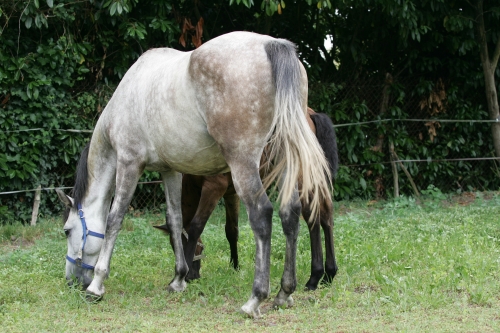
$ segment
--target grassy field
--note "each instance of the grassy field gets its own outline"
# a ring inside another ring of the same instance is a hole
[[[64,277],[66,243],[60,219],[43,219],[37,227],[7,226],[0,227],[0,332],[65,332],[69,331],[130,332],[231,332],[500,332],[500,192],[484,194],[477,193],[444,200],[425,200],[418,204],[409,197],[387,202],[372,202],[336,203],[335,222],[336,247],[339,272],[331,286],[323,286],[312,293],[302,290],[310,270],[309,241],[305,223],[301,224],[297,264],[299,287],[294,295],[295,307],[288,309],[272,310],[272,301],[279,288],[284,252],[284,239],[278,217],[273,220],[271,271],[272,298],[261,304],[262,318],[253,321],[239,313],[239,307],[249,298],[253,276],[254,241],[245,213],[241,214],[239,247],[241,270],[236,272],[229,267],[229,249],[224,234],[224,212],[219,208],[212,217],[203,236],[207,256],[202,263],[202,279],[188,285],[186,292],[174,294],[166,293],[166,286],[173,276],[173,255],[166,237],[150,226],[163,223],[163,215],[150,213],[127,216],[113,255],[110,278],[105,283],[107,292],[103,300],[95,304],[86,301],[81,291],[67,287]]]

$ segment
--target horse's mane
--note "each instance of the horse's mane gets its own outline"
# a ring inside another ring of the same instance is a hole
[[[88,185],[88,169],[87,165],[90,143],[90,141],[83,149],[81,153],[80,159],[79,159],[76,171],[75,184],[71,193],[74,200],[74,208],[77,209],[77,205],[81,202],[86,194]]]

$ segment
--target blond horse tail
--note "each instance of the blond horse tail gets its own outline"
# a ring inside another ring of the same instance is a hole
[[[331,176],[328,163],[325,158],[324,153],[313,133],[309,127],[305,115],[307,107],[307,85],[303,86],[305,72],[298,59],[295,45],[287,40],[280,39],[269,42],[264,46],[272,67],[272,73],[276,89],[274,118],[270,133],[268,135],[267,158],[269,165],[263,183],[266,189],[277,179],[282,179],[279,197],[282,206],[290,201],[296,184],[300,177],[302,184],[301,198],[307,201],[311,200],[312,218],[317,216],[322,198],[330,196]]]

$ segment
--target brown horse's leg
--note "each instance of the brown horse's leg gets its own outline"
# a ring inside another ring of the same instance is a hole
[[[225,229],[226,237],[229,243],[230,247],[231,257],[230,262],[235,270],[239,269],[238,253],[237,246],[239,235],[238,223],[240,202],[238,195],[235,193],[230,174],[228,174],[228,181],[231,183],[224,197],[225,206],[226,212],[226,222]]]
[[[322,226],[325,239],[325,250],[326,254],[325,271],[325,275],[321,283],[331,283],[336,274],[338,270],[335,257],[334,247],[333,224],[333,204],[331,200],[326,200],[322,206],[321,211],[321,226]]]
[[[183,228],[186,232],[190,227],[191,221],[194,217],[197,210],[201,195],[201,188],[203,181],[203,177],[185,174],[182,180],[182,191],[181,202],[182,208]],[[201,266],[200,261],[195,262],[191,262],[188,273],[185,280],[188,281],[201,278],[199,273]],[[186,251],[187,239],[184,231],[182,237],[184,251]]]
[[[196,212],[190,222],[187,230],[188,237],[184,247],[184,252],[186,260],[189,266],[189,270],[193,272],[193,275],[188,273],[187,280],[199,278],[199,267],[197,272],[195,272],[195,267],[200,265],[199,261],[193,262],[194,257],[199,238],[202,233],[207,222],[211,214],[215,208],[220,198],[223,196],[227,189],[227,177],[224,175],[217,175],[204,177],[201,193]]]
[[[295,190],[289,203],[280,209],[280,219],[281,217],[283,231],[286,238],[286,248],[284,270],[281,281],[281,287],[279,292],[274,301],[274,306],[280,307],[284,305],[289,306],[293,306],[293,300],[291,295],[295,290],[297,285],[296,270],[296,260],[297,242],[299,231],[299,220],[301,212],[301,204],[299,198],[299,193],[296,186]]]
[[[332,212],[333,208],[331,200],[327,199],[321,203],[321,211],[319,216],[319,220],[316,219],[309,221],[311,215],[310,206],[303,201],[303,211],[302,213],[308,225],[310,235],[311,253],[311,274],[310,278],[306,284],[306,289],[311,290],[315,290],[322,277],[323,277],[322,283],[331,283],[338,270],[336,262],[334,248],[333,225],[333,219]],[[323,267],[323,255],[321,242],[320,225],[323,229],[325,240],[326,263]]]
[[[309,204],[302,200],[302,214],[308,226],[309,233],[310,237],[311,257],[311,274],[309,279],[306,285],[306,290],[315,290],[324,273],[323,258],[322,244],[320,230],[320,222],[316,219],[310,220],[311,214],[311,210]]]

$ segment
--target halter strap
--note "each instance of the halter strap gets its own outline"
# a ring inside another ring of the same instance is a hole
[[[85,219],[84,213],[80,202],[77,206],[80,219],[82,226],[83,235],[82,236],[82,246],[78,253],[78,255],[76,259],[71,258],[69,255],[66,255],[66,259],[70,262],[80,267],[87,269],[93,270],[94,266],[89,265],[82,262],[83,253],[87,238],[87,235],[97,237],[103,239],[106,235],[89,230],[88,230]]]

